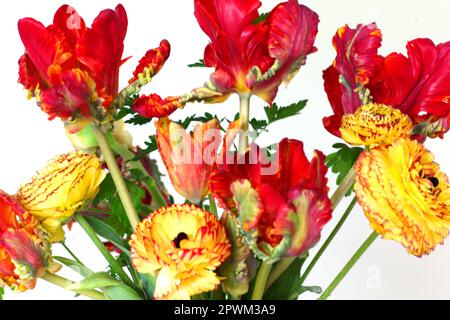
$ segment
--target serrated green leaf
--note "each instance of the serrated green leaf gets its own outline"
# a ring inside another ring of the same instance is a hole
[[[126,120],[125,123],[139,126],[147,124],[151,122],[152,122],[153,119],[144,117],[138,114],[134,114],[131,118]]]
[[[328,155],[325,162],[326,166],[331,169],[331,171],[337,175],[336,184],[340,185],[357,160],[359,156],[364,149],[357,147],[350,147],[345,144],[341,143],[337,143],[333,145],[333,149],[337,149],[337,151]],[[353,190],[349,189],[351,190],[345,195],[347,196],[351,194]]]
[[[66,289],[71,290],[83,290],[100,289],[108,287],[120,285],[122,283],[107,273],[103,272],[98,272],[100,273],[95,273],[90,275],[81,281],[77,283],[67,286]]]
[[[63,257],[57,256],[53,256],[53,259],[59,262],[68,267],[82,276],[86,278],[87,277],[93,274],[94,274],[94,272],[82,264],[74,260]]]
[[[125,240],[116,232],[113,227],[101,220],[93,217],[84,217],[90,225],[99,236],[109,241],[113,244],[127,256],[132,256],[129,250],[129,246]]]
[[[137,155],[133,158],[128,161],[138,161],[147,156],[158,149],[158,147],[155,135],[153,135],[149,137],[149,141],[145,142],[146,148],[139,151]]]
[[[195,63],[191,64],[188,65],[189,68],[202,68],[206,67],[206,66],[203,59],[199,59],[199,61]]]

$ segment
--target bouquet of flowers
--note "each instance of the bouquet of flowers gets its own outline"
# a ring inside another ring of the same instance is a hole
[[[194,0],[195,18],[210,41],[206,46],[203,59],[190,66],[211,68],[212,72],[206,83],[185,94],[166,97],[140,93],[162,69],[170,57],[170,43],[164,40],[141,59],[125,88],[119,88],[119,70],[127,60],[123,55],[128,19],[123,5],[102,11],[89,27],[73,7],[65,5],[56,10],[53,22],[47,26],[32,18],[21,19],[18,25],[25,52],[19,61],[19,81],[50,120],[62,121],[75,151],[54,158],[29,181],[22,184],[16,194],[0,193],[0,298],[4,288],[18,292],[34,289],[37,281],[44,280],[80,295],[99,300],[190,300],[297,300],[306,290],[315,293],[320,300],[327,299],[362,255],[379,236],[399,242],[411,254],[418,257],[431,253],[448,235],[450,224],[450,182],[425,146],[427,140],[442,137],[450,128],[450,42],[435,45],[430,39],[414,39],[407,44],[407,55],[396,53],[383,56],[378,53],[382,40],[382,33],[375,23],[340,27],[332,40],[337,57],[323,73],[325,90],[334,114],[323,119],[324,128],[344,141],[333,146],[337,151],[326,156],[320,151],[305,155],[303,142],[287,138],[272,146],[258,145],[258,137],[274,123],[298,115],[306,105],[306,100],[280,107],[274,102],[280,85],[289,83],[316,50],[315,43],[320,18],[313,10],[292,0],[281,3],[267,13],[260,13],[260,0]],[[361,206],[373,231],[325,290],[305,285],[308,276],[357,204]],[[92,240],[92,254],[101,254],[109,264],[108,270],[91,270],[64,244],[74,223],[78,224]],[[179,122],[169,118],[180,109],[191,109],[194,103],[222,103],[232,94],[239,95],[240,105],[224,119],[210,113],[189,116]],[[352,197],[350,204],[315,256],[307,254],[320,240],[323,227],[332,220],[333,213],[345,197]],[[134,145],[125,125],[154,126],[156,131],[143,148]],[[265,120],[251,117],[250,103],[254,98],[265,102]],[[82,280],[76,282],[57,275],[61,268],[70,268],[81,274]],[[182,201],[176,201],[166,188],[165,173]],[[327,178],[330,172],[337,174],[337,190],[330,191]],[[62,244],[67,250],[67,257],[55,256],[51,248]],[[158,152],[165,166],[160,168],[155,160]]]

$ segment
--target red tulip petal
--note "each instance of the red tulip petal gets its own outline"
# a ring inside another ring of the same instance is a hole
[[[170,44],[167,40],[163,40],[158,48],[149,50],[141,60],[140,60],[138,65],[133,74],[133,78],[129,80],[130,84],[139,79],[139,75],[145,73],[146,71],[150,72],[151,77],[155,76],[161,69],[169,57],[171,49]]]
[[[124,41],[128,24],[126,12],[122,5],[118,5],[114,11],[109,9],[102,11],[94,21],[91,29],[86,30],[79,40],[76,52],[78,58],[84,65],[90,69],[99,88],[104,88],[106,95],[116,95],[118,90],[118,76],[119,68],[123,62],[122,57],[124,49]]]
[[[158,94],[152,94],[147,96],[142,96],[135,100],[133,107],[133,110],[140,114],[142,116],[149,119],[154,118],[162,118],[167,117],[178,109],[183,107],[180,97],[169,97],[163,100]]]

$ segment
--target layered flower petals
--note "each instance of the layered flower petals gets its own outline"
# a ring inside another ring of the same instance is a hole
[[[433,160],[433,155],[416,141],[405,139],[399,139],[390,146],[376,148],[361,155],[355,166],[357,177],[355,188],[358,200],[371,224],[372,228],[386,239],[398,241],[412,254],[419,257],[430,252],[448,236],[448,229],[450,225],[450,185],[447,177]]]
[[[408,57],[394,53],[386,57],[383,64],[378,73],[371,81],[369,88],[375,101],[386,104],[398,107],[401,111],[409,115],[417,123],[424,121],[434,122],[442,118],[448,118],[450,111],[450,41],[436,46],[430,39],[417,39],[408,43],[407,47]]]
[[[443,124],[450,114],[450,42],[435,45],[430,39],[415,39],[407,44],[408,57],[398,53],[392,53],[385,57],[378,56],[378,50],[381,44],[381,33],[374,23],[367,25],[358,25],[356,29],[352,29],[347,26],[339,29],[332,42],[338,54],[332,66],[324,71],[325,89],[334,112],[333,116],[324,118],[324,125],[332,134],[340,136],[340,128],[343,114],[352,114],[361,106],[371,102],[396,108],[410,117],[421,135],[423,130],[429,137],[442,136],[449,128]]]
[[[7,286],[13,290],[22,291],[34,288],[37,278],[43,274],[49,265],[49,257],[50,249],[46,233],[40,227],[36,219],[23,209],[19,202],[14,198],[0,190],[0,286]]]
[[[100,13],[90,28],[86,27],[85,22],[72,7],[64,5],[55,13],[53,24],[46,27],[41,23],[31,18],[27,18],[20,20],[18,25],[21,38],[25,48],[25,53],[19,61],[19,81],[36,99],[43,111],[49,114],[50,120],[59,117],[64,120],[71,118],[104,115],[103,107],[108,107],[118,94],[118,84],[119,68],[123,62],[122,57],[124,46],[123,44],[127,28],[127,18],[123,6],[118,5],[115,10],[105,10]]]
[[[136,112],[142,116],[149,119],[156,118],[163,118],[169,116],[177,110],[184,107],[181,97],[169,97],[162,99],[159,95],[155,94],[148,95],[144,95],[140,97],[135,100],[132,108]]]
[[[280,142],[278,151],[275,157],[276,161],[267,163],[262,156],[252,156],[248,153],[244,156],[237,157],[242,161],[225,164],[218,164],[210,178],[210,185],[213,195],[218,198],[221,206],[237,215],[242,228],[245,232],[245,238],[248,244],[259,258],[271,262],[276,262],[280,257],[299,256],[309,249],[318,241],[322,227],[331,217],[331,203],[327,195],[328,191],[326,175],[327,170],[324,164],[324,155],[317,151],[310,163],[303,152],[303,144],[298,141],[286,139]],[[249,161],[259,159],[257,163],[241,162],[245,159]]]
[[[159,72],[169,57],[171,49],[170,44],[167,40],[163,40],[158,48],[149,50],[145,55],[140,61],[133,74],[133,78],[130,79],[129,82],[131,84],[141,78],[147,78],[151,79]]]
[[[206,66],[214,67],[215,71],[211,76],[211,82],[212,88],[226,95],[234,92],[241,94],[250,93],[256,94],[269,103],[272,103],[278,90],[278,86],[283,82],[287,83],[305,62],[307,55],[315,51],[313,44],[317,32],[318,16],[307,7],[299,5],[296,0],[291,0],[276,7],[265,20],[254,22],[259,18],[258,9],[262,3],[258,0],[245,1],[237,0],[228,1],[222,0],[207,1],[203,0],[195,0],[195,14],[201,28],[210,38],[211,42],[205,49],[204,61]]]
[[[381,144],[389,145],[398,138],[403,137],[408,137],[412,135],[413,123],[410,118],[398,109],[379,104],[368,104],[361,107],[353,114],[348,114],[343,116],[342,125],[340,132],[344,141],[352,145],[363,145],[368,147],[372,147]]]
[[[94,198],[99,191],[99,187],[106,174],[102,168],[102,164],[96,156],[80,152],[71,152],[71,153],[57,157],[35,176],[31,182],[22,186],[18,193],[18,199],[23,207],[39,219],[44,228],[50,233],[52,242],[64,241],[64,232],[61,226],[68,221],[78,208]]]
[[[157,133],[156,138],[160,154],[169,174],[171,181],[178,193],[193,203],[197,203],[206,196],[209,190],[208,185],[208,180],[213,168],[213,165],[216,160],[219,146],[221,142],[220,127],[219,121],[215,119],[203,124],[197,126],[192,133],[188,133],[182,126],[171,121],[167,118],[163,118],[156,123]]]
[[[138,225],[136,232],[132,235],[130,243],[132,255],[132,262],[138,272],[157,276],[154,299],[181,299],[185,300],[197,294],[214,290],[221,283],[215,271],[230,255],[231,246],[227,238],[226,231],[214,215],[192,205],[176,205],[171,207],[159,209]]]

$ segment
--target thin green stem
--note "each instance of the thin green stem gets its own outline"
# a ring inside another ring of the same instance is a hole
[[[349,206],[329,236],[325,241],[310,263],[307,268],[302,275],[300,282],[302,285],[316,264],[340,230],[343,225],[354,208],[357,202],[356,196],[354,197]]]
[[[364,242],[338,274],[332,282],[328,287],[317,300],[325,300],[332,294],[335,289],[345,277],[348,273],[353,267],[356,263],[372,244],[378,237],[378,234],[374,231]]]
[[[262,262],[261,266],[260,267],[255,281],[255,285],[252,293],[251,300],[262,300],[264,293],[266,285],[270,272],[272,268],[272,264],[267,264],[266,262]]]
[[[122,267],[117,261],[111,254],[97,235],[94,230],[83,216],[77,213],[74,216],[75,219],[87,234],[98,249],[110,265],[112,271],[119,276],[122,281],[126,284],[133,287],[134,285],[128,276],[124,271]]]
[[[66,244],[65,242],[61,242],[61,244],[64,248],[75,261],[79,263],[79,264],[84,266],[84,265],[78,258],[70,249]]]
[[[92,128],[107,165],[116,187],[118,193],[130,223],[134,230],[140,221],[137,213],[134,206],[129,192],[124,179],[116,161],[114,154],[109,145],[103,132],[97,125],[93,124]]]
[[[344,223],[353,209],[356,203],[356,199],[355,197],[349,207],[341,218],[337,225],[320,249],[302,276],[301,281],[302,285],[309,274],[319,259],[325,251],[336,235],[341,228]],[[354,184],[356,175],[353,169],[353,167],[343,180],[331,198],[332,205],[332,209],[335,210],[340,202],[346,194]],[[295,260],[295,258],[287,258],[281,260],[273,269],[268,280],[266,288],[267,289],[284,273]]]
[[[114,137],[110,131],[106,136],[107,142],[114,151],[115,152],[124,158],[131,167],[133,169],[139,170],[146,178],[146,181],[144,181],[155,203],[159,207],[163,207],[168,205],[165,198],[161,192],[154,178],[148,174],[148,172],[140,161],[131,161],[135,156],[130,150],[119,143],[117,141]]]
[[[213,195],[211,193],[209,196],[209,203],[210,207],[209,208],[211,213],[212,213],[217,217],[218,217],[217,206]]]
[[[241,130],[239,134],[239,153],[244,155],[247,151],[249,141],[248,139],[249,121],[250,105],[250,101],[251,95],[249,94],[242,94],[238,97],[240,97],[240,112]]]
[[[68,290],[67,287],[71,285],[76,284],[75,283],[67,279],[52,273],[46,273],[40,277],[40,278],[48,282],[53,284],[66,290]],[[96,300],[106,300],[104,294],[98,291],[94,290],[74,290],[72,291],[76,293]]]
[[[289,267],[296,259],[296,257],[289,257],[291,258],[286,258],[282,259],[273,267],[266,284],[265,290],[269,289],[273,284]]]
[[[330,200],[331,200],[332,204],[332,210],[336,209],[339,204],[343,198],[344,198],[347,193],[353,186],[355,182],[356,177],[356,173],[352,167],[332,196]]]

